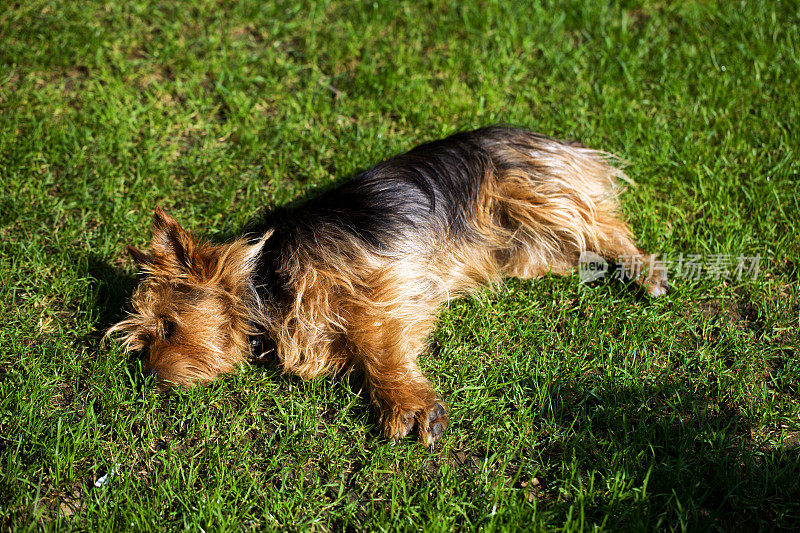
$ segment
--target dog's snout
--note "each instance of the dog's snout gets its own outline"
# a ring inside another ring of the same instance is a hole
[[[156,383],[157,381],[158,383],[158,375],[157,371],[153,370],[151,370],[144,373],[145,378],[149,378],[152,377]]]

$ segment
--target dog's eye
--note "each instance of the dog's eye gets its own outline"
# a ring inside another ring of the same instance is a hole
[[[160,331],[162,339],[167,339],[171,337],[175,333],[177,326],[175,322],[171,320],[163,319],[161,325]]]

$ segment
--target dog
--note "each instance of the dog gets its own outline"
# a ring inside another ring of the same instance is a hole
[[[253,347],[268,339],[282,368],[303,378],[355,368],[361,372],[384,435],[396,441],[415,431],[422,444],[433,445],[448,425],[447,406],[416,364],[443,303],[510,276],[525,279],[574,273],[584,251],[612,260],[627,258],[651,267],[634,272],[631,277],[652,298],[665,294],[669,287],[664,265],[635,245],[630,230],[618,212],[619,181],[629,181],[609,154],[514,127],[490,126],[424,144],[361,173],[349,181],[301,205],[268,212],[255,230],[228,244],[210,244],[191,235],[160,207],[155,209],[151,250],[127,249],[145,276],[132,296],[130,314],[107,332],[120,337],[125,351],[143,351],[143,366],[162,389],[208,382],[248,362]]]

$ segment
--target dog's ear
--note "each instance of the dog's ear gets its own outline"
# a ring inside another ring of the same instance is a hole
[[[142,251],[131,245],[126,246],[128,252],[136,264],[140,266],[145,265],[152,261],[152,257],[147,253]]]
[[[228,244],[207,248],[205,252],[213,255],[207,256],[209,268],[204,272],[198,270],[197,276],[205,276],[207,280],[214,280],[231,292],[235,292],[252,273],[255,269],[263,247],[273,232],[270,230],[254,241],[243,238]]]
[[[267,241],[274,234],[274,229],[270,229],[255,240],[252,241],[244,247],[244,251],[243,258],[245,263],[251,268],[255,268],[255,263],[260,254],[262,249]]]
[[[153,224],[153,235],[151,245],[153,258],[164,266],[172,266],[182,270],[192,266],[196,245],[191,235],[180,226],[176,220],[164,211],[161,207],[157,206],[154,211]]]

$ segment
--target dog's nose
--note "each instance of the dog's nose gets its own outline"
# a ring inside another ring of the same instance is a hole
[[[144,374],[145,378],[149,378],[152,377],[156,383],[157,381],[158,383],[158,373],[154,370],[150,370]]]

